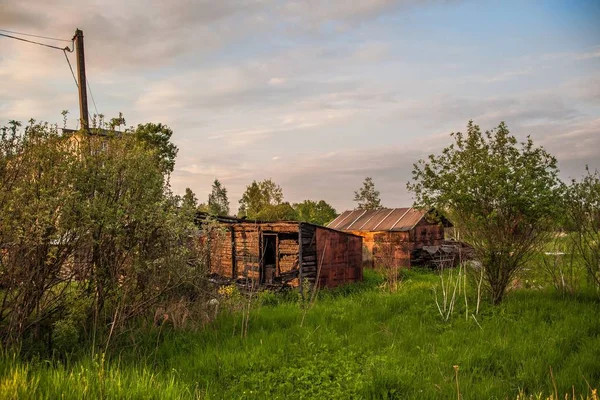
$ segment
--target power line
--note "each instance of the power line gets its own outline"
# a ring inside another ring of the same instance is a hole
[[[69,59],[67,55],[67,50],[63,49],[64,54],[70,70],[72,74],[76,87],[79,89],[79,85],[73,69]],[[90,87],[90,94],[92,98],[95,110],[97,115],[98,113],[94,99]],[[91,120],[91,116],[88,111],[88,116],[89,120]],[[87,83],[89,89],[89,82],[86,78]]]
[[[91,120],[91,116],[87,110],[87,90],[89,90],[97,116],[99,114],[93,93],[89,82],[85,76],[85,68],[83,65],[83,36],[81,31],[77,28],[75,35],[71,41],[72,43],[72,49],[70,49],[68,45],[63,48],[45,43],[39,42],[1,33],[0,36],[21,41],[46,47],[53,49],[62,50],[74,80],[75,84],[78,89],[80,97],[81,119],[82,125],[84,121],[86,130],[87,128],[87,121]],[[73,68],[68,57],[67,52],[73,52],[75,49],[75,39],[78,38],[77,43],[78,47],[77,50],[78,59],[78,68],[80,68],[80,60],[82,64],[79,74],[82,79],[81,85],[79,84],[74,72]],[[0,32],[5,32],[23,36],[27,36],[51,40],[70,42],[69,40],[61,39],[38,35],[29,34],[1,29]],[[87,114],[87,118],[83,118],[85,114]]]
[[[0,29],[0,31],[15,34],[25,36],[40,38],[45,39],[58,41],[71,42],[71,40],[55,38],[37,35],[30,34],[13,31],[2,29]]]
[[[90,84],[88,79],[86,78],[87,85],[87,89],[89,90],[91,96],[95,111],[96,111],[96,115],[99,115],[98,109],[97,109],[95,101]]]
[[[64,54],[69,67],[71,72],[74,79],[75,84],[78,88],[79,86],[77,80],[77,78],[76,78],[72,67],[69,59],[68,58],[66,50],[63,49]]]
[[[62,48],[55,46],[43,43],[33,41],[13,36],[0,33],[0,36],[4,36],[5,37],[22,41],[47,47],[63,51],[67,51],[72,52],[72,50],[67,46],[64,48]]]

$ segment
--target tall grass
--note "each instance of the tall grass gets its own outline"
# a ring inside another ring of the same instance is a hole
[[[474,320],[457,317],[443,322],[436,307],[432,287],[440,280],[435,274],[416,271],[404,272],[402,289],[394,293],[381,289],[382,278],[367,271],[366,282],[319,293],[319,299],[303,317],[303,311],[292,296],[252,310],[246,338],[239,337],[242,314],[222,314],[213,324],[201,331],[187,332],[164,329],[160,335],[153,329],[136,333],[136,347],[127,347],[105,359],[78,354],[63,362],[21,361],[6,354],[0,357],[0,398],[267,398],[405,398],[426,399],[457,398],[457,378],[460,382],[460,396],[464,399],[500,399],[546,395],[592,396],[591,388],[600,386],[600,302],[592,296],[562,297],[548,291],[522,289],[512,292],[501,306],[482,305],[478,318],[479,328]]]

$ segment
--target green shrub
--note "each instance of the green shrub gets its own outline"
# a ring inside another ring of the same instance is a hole
[[[53,346],[55,350],[61,353],[70,353],[76,350],[80,339],[79,331],[72,319],[62,319],[55,322],[53,326],[52,337]]]
[[[281,296],[279,296],[275,293],[271,291],[267,290],[266,290],[259,293],[258,296],[259,301],[260,305],[265,306],[269,306],[273,307],[279,305],[281,300]]]

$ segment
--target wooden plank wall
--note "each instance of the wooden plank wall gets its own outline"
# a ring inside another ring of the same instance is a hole
[[[275,272],[274,283],[287,284],[295,287],[300,285],[299,251],[298,234],[300,228],[302,233],[302,277],[312,283],[316,281],[318,266],[322,259],[319,285],[333,287],[344,283],[362,280],[362,238],[340,232],[318,227],[313,225],[295,222],[259,223],[238,223],[222,223],[223,229],[216,230],[210,236],[210,267],[211,273],[234,280],[260,279],[261,241],[261,233],[274,233],[278,235],[278,267]]]
[[[298,223],[280,223],[237,223],[233,225],[236,254],[235,255],[237,278],[249,278],[258,279],[260,264],[263,255],[260,254],[261,248],[261,233],[276,233],[279,238],[278,268],[275,273],[276,280],[284,283],[292,280],[298,276]]]
[[[261,233],[276,233],[279,238],[278,268],[275,275],[278,281],[285,282],[290,281],[298,277],[298,223],[242,223],[221,223],[225,227],[226,235],[216,231],[210,235],[211,239],[209,245],[211,273],[227,278],[240,279],[259,279],[260,273],[260,263],[262,258],[261,249]]]

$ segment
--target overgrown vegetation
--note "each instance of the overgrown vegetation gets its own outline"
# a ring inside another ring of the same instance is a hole
[[[56,127],[32,121],[24,128],[14,120],[0,131],[0,398],[398,398],[433,399],[443,398],[596,399],[600,378],[600,266],[600,174],[591,172],[568,187],[558,182],[556,160],[529,140],[519,146],[504,124],[484,134],[471,122],[466,135],[455,133],[455,144],[415,166],[412,188],[420,206],[435,207],[455,221],[461,238],[474,246],[477,259],[433,271],[399,270],[392,264],[393,248],[383,249],[381,273],[365,270],[365,282],[323,291],[303,281],[303,293],[294,290],[278,293],[258,290],[254,283],[247,294],[235,286],[207,287],[204,268],[212,254],[206,238],[229,234],[209,216],[200,232],[194,222],[199,201],[189,188],[182,198],[170,192],[169,179],[178,149],[170,142],[172,131],[162,124],[145,124],[115,132],[126,124],[121,114],[105,128],[63,136]],[[337,212],[325,202],[284,203],[282,189],[270,179],[249,185],[240,202],[240,215],[258,219],[298,219],[325,225]],[[227,190],[215,179],[207,208],[212,215],[228,214]],[[356,194],[360,208],[375,209],[382,205],[370,177]]]
[[[567,230],[574,233],[570,236],[572,246],[581,257],[590,279],[600,288],[600,174],[596,170],[593,174],[586,168],[587,174],[579,181],[573,180],[567,189],[565,197],[567,220],[566,226]]]
[[[63,136],[55,126],[31,122],[23,129],[17,121],[2,129],[0,154],[0,342],[11,349],[20,348],[27,354],[46,354],[70,352],[80,344],[88,344],[93,351],[107,349],[114,337],[124,331],[132,320],[151,313],[157,304],[185,299],[202,284],[203,271],[198,259],[192,210],[179,206],[179,198],[171,194],[167,177],[172,170],[177,148],[169,144],[171,130],[161,125],[141,125],[136,129],[119,132],[96,129]]]
[[[433,399],[458,397],[456,379],[458,373],[460,399],[513,398],[573,398],[592,398],[592,391],[600,381],[600,322],[597,317],[600,306],[598,298],[582,294],[575,298],[556,296],[552,290],[518,289],[499,306],[483,305],[477,321],[461,318],[464,308],[457,303],[456,317],[445,321],[439,316],[432,291],[440,278],[433,272],[412,271],[403,273],[401,289],[393,293],[381,288],[383,281],[379,275],[367,270],[365,283],[320,292],[318,300],[305,315],[297,296],[268,294],[257,298],[263,305],[252,308],[248,335],[244,338],[239,335],[243,316],[240,311],[223,312],[214,323],[199,331],[175,330],[171,327],[140,328],[130,335],[136,346],[123,348],[120,352],[92,357],[82,354],[51,366],[39,361],[22,362],[5,353],[0,362],[3,396],[10,397],[19,394],[20,398],[178,398],[396,398]],[[222,291],[235,304],[235,289]],[[475,293],[469,292],[470,301],[474,300]]]
[[[531,259],[534,253],[542,247],[553,233],[562,210],[561,203],[562,194],[556,159],[541,147],[536,147],[530,138],[519,144],[503,122],[493,130],[483,133],[479,127],[470,120],[466,134],[459,132],[452,134],[455,143],[446,148],[438,155],[430,155],[427,161],[422,160],[414,165],[413,180],[407,187],[415,194],[417,205],[421,207],[434,207],[448,216],[460,233],[462,239],[472,246],[483,271],[486,288],[491,295],[491,300],[495,305],[502,301],[509,285],[516,275]]]

